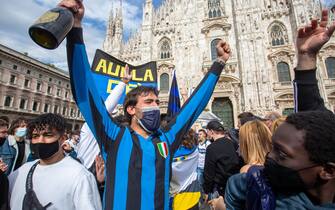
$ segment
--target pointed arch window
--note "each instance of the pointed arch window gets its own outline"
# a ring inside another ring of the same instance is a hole
[[[279,62],[277,65],[278,81],[281,82],[285,83],[287,82],[291,82],[291,78],[290,74],[289,65],[285,62]]]
[[[168,39],[166,38],[162,40],[159,45],[160,46],[159,49],[160,49],[159,56],[160,59],[167,59],[172,57],[172,48],[171,41]]]
[[[333,78],[334,80],[335,76],[335,57],[328,57],[326,60],[326,66],[328,78]]]
[[[213,62],[217,57],[217,54],[216,47],[218,43],[220,40],[221,39],[214,39],[213,41],[212,39],[211,46],[211,58]]]
[[[215,9],[213,12],[213,17],[216,17],[217,16],[216,11]]]
[[[212,104],[212,111],[215,115],[221,119],[225,128],[232,128],[234,127],[233,106],[231,100],[228,98],[215,98]]]
[[[221,17],[221,11],[219,9],[217,12],[217,16],[220,17]]]
[[[285,37],[287,36],[285,27],[282,25],[278,24],[274,24],[270,29],[270,41],[272,46],[278,46],[285,45]]]
[[[211,18],[221,17],[222,16],[222,12],[221,9],[222,9],[220,4],[220,0],[208,0],[208,17]]]
[[[169,90],[169,75],[167,73],[163,73],[160,77],[160,91],[163,93],[167,93]]]

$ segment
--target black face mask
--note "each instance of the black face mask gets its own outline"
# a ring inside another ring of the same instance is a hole
[[[59,144],[58,139],[57,141],[50,143],[42,143],[30,144],[31,152],[33,157],[37,159],[47,159],[54,155],[59,149]]]
[[[286,193],[284,194],[293,193],[291,194],[302,192],[306,189],[306,186],[299,174],[299,172],[308,169],[318,166],[319,165],[315,165],[297,170],[294,170],[279,164],[273,159],[267,156],[264,165],[264,169],[263,171],[265,176],[269,182],[273,190],[278,193]]]

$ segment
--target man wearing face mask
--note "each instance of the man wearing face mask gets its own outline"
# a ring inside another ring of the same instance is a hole
[[[27,120],[24,118],[20,117],[13,121],[8,131],[9,136],[8,137],[8,142],[11,147],[14,148],[15,154],[14,152],[13,160],[12,164],[8,166],[9,173],[10,173],[17,169],[22,165],[28,161],[31,160],[30,143],[26,138],[27,128]]]
[[[207,104],[210,98],[226,62],[230,56],[230,47],[226,42],[220,41],[217,47],[218,58],[192,95],[175,118],[168,124],[164,130],[159,129],[160,125],[160,114],[158,92],[155,88],[142,86],[137,87],[127,94],[123,107],[130,126],[126,127],[118,124],[109,116],[104,104],[97,92],[92,76],[83,41],[81,23],[84,13],[84,5],[79,1],[61,1],[60,6],[72,9],[75,13],[75,23],[67,38],[67,48],[69,69],[73,93],[75,100],[100,146],[106,163],[106,190],[104,199],[105,203],[105,209],[123,210],[127,209],[148,210],[159,210],[168,209],[169,201],[169,185],[171,161],[174,153],[182,142],[182,137],[190,128]]]
[[[255,189],[255,185],[251,185],[248,181],[248,174],[239,174],[232,177],[228,180],[225,196],[226,209],[231,210],[248,209],[259,209],[251,207],[259,206],[268,209],[308,209],[319,210],[335,209],[334,197],[335,193],[335,126],[335,117],[333,113],[322,111],[315,111],[313,112],[302,112],[290,115],[274,134],[272,139],[273,143],[273,149],[267,156],[263,170],[258,172],[257,180],[262,182],[263,178],[267,180],[266,185],[261,185],[260,189]],[[257,196],[264,195],[261,197]]]
[[[38,209],[42,210],[49,209],[76,210],[101,210],[101,204],[99,194],[94,176],[83,166],[71,157],[65,157],[61,145],[66,139],[65,131],[66,125],[65,119],[59,115],[55,114],[43,114],[28,124],[28,138],[31,139],[31,150],[33,155],[39,159],[37,161],[29,162],[25,164],[9,176],[10,192],[10,209],[17,209],[29,210]]]
[[[272,138],[273,144],[273,149],[267,156],[264,166],[264,170],[260,170],[252,175],[241,174],[233,177],[229,180],[225,200],[228,209],[256,209],[257,206],[263,209],[305,209],[322,210],[335,209],[335,117],[333,113],[326,109],[324,102],[320,95],[316,77],[316,67],[317,55],[322,46],[328,42],[335,30],[335,22],[328,29],[328,11],[323,10],[320,24],[317,20],[312,20],[311,25],[299,29],[296,43],[298,54],[297,68],[295,70],[294,90],[295,94],[295,107],[296,111],[304,111],[289,116],[283,124],[279,126]],[[254,177],[257,184],[252,184],[250,177]]]

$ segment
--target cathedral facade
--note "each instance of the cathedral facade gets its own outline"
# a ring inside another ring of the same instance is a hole
[[[138,65],[151,61],[157,61],[158,75],[158,84],[162,101],[162,112],[166,111],[169,88],[171,84],[173,70],[176,70],[179,88],[184,100],[199,83],[216,58],[216,51],[215,47],[219,39],[223,39],[231,45],[232,55],[223,71],[207,109],[222,119],[226,126],[231,127],[237,124],[237,114],[246,111],[250,111],[261,116],[270,111],[277,111],[283,114],[290,114],[293,110],[293,90],[294,68],[296,64],[295,49],[294,43],[297,29],[302,26],[308,24],[310,19],[320,12],[320,2],[309,0],[165,0],[158,9],[154,9],[152,0],[146,0],[143,6],[143,19],[139,29],[125,44],[123,40],[123,22],[121,10],[111,12],[107,28],[106,38],[103,44],[104,51],[134,65]],[[335,37],[324,47],[319,55],[318,68],[318,76],[321,94],[328,108],[334,111],[335,107]]]

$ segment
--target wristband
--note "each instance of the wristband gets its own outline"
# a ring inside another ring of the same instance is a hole
[[[218,57],[216,60],[216,62],[220,63],[221,65],[225,65],[226,63],[223,59]]]

